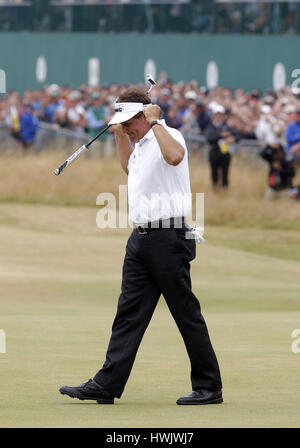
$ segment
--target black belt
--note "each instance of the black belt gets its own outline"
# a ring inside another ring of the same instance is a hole
[[[160,229],[172,229],[176,228],[181,229],[185,229],[187,228],[184,217],[172,217],[172,218],[150,222],[146,224],[142,225],[137,225],[135,226],[135,230],[140,234],[146,234],[152,231]]]

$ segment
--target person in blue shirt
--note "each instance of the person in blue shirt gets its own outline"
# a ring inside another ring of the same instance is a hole
[[[293,155],[293,159],[298,158],[300,157],[300,109],[299,107],[296,111],[295,116],[295,121],[294,121],[287,126],[286,133],[286,139],[287,143],[286,150],[288,154]]]
[[[287,159],[294,162],[296,172],[295,177],[300,186],[300,178],[299,180],[300,174],[300,108],[297,108],[295,114],[295,120],[287,126],[286,131],[286,140],[287,144],[286,147],[286,151]]]
[[[163,118],[164,118],[167,125],[170,126],[171,124],[169,120],[168,113],[169,110],[172,105],[171,95],[171,91],[167,88],[163,88],[160,92],[157,102],[157,103],[161,109],[163,114]]]
[[[24,106],[24,110],[20,118],[20,126],[21,138],[24,148],[28,148],[34,143],[37,130],[39,126],[39,122],[38,118],[34,114],[34,106],[31,104],[27,104]]]
[[[203,133],[206,127],[210,124],[212,120],[210,114],[209,114],[201,100],[197,99],[196,101],[197,109],[197,121],[199,128],[200,132]]]
[[[61,103],[59,97],[59,92],[57,91],[53,91],[50,95],[49,101],[47,105],[44,110],[43,117],[43,119],[47,122],[54,124],[56,123],[56,112]]]

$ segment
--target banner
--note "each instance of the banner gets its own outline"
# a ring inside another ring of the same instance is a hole
[[[128,5],[132,4],[136,5],[165,4],[186,4],[190,3],[190,0],[52,0],[51,4],[54,6],[64,6],[68,5],[72,6],[81,5]]]

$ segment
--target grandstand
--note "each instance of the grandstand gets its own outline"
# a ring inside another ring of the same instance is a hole
[[[276,1],[256,2],[234,1],[186,0],[77,0],[1,0],[0,5],[1,13],[0,31],[57,31],[102,32],[178,33],[231,34],[247,33],[252,34],[298,34],[300,30],[300,2]]]

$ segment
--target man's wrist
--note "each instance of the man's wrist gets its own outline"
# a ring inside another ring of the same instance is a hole
[[[158,124],[159,125],[161,124],[157,121],[159,120],[154,120],[150,122],[150,125],[151,129],[154,125]]]

